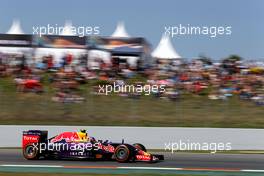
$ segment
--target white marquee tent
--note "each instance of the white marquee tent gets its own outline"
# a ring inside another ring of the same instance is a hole
[[[21,54],[31,55],[32,51],[32,48],[24,47],[0,47],[0,52],[2,52],[8,54],[18,54],[23,55]],[[6,34],[10,34],[19,35],[25,34],[24,33],[21,27],[20,22],[19,20],[15,19],[12,24],[10,28],[7,32]]]
[[[8,34],[24,34],[24,33],[21,27],[20,22],[19,20],[13,20],[12,26],[10,28],[7,33]]]
[[[117,25],[116,30],[114,32],[111,36],[112,37],[116,37],[127,38],[131,36],[127,33],[127,32],[125,28],[125,26],[123,22],[119,22]]]
[[[66,21],[64,27],[64,29],[61,35],[68,36],[72,36],[77,35],[73,33],[72,28],[72,22],[70,21]]]
[[[174,48],[168,35],[163,34],[163,35],[158,45],[152,53],[152,57],[159,59],[178,59],[182,57],[176,52],[176,50]]]

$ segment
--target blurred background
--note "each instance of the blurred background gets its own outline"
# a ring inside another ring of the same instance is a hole
[[[143,2],[139,1],[127,2],[118,1],[112,2],[97,2],[77,1],[64,3],[49,1],[42,2],[30,1],[25,2],[15,1],[1,1],[0,15],[0,124],[22,124],[85,125],[156,126],[228,127],[262,128],[264,124],[264,56],[263,49],[264,43],[263,26],[263,2],[257,0],[249,2],[231,1],[223,1],[215,3],[206,0],[198,2],[192,1],[167,1],[161,2]],[[163,34],[165,26],[176,26],[180,24],[198,26],[232,26],[232,34],[218,36],[214,38],[204,35],[182,35],[172,38]],[[122,92],[105,95],[98,90],[100,85],[121,85],[147,86],[162,85],[166,88],[164,93],[158,90],[148,95],[137,92]],[[33,27],[47,26],[47,24],[64,26],[65,30],[61,34],[43,35],[33,35]],[[98,27],[99,33],[80,37],[70,29],[75,26],[88,26],[93,28]]]

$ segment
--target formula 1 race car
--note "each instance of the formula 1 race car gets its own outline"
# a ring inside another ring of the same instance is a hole
[[[131,144],[124,143],[123,139],[121,143],[113,143],[107,140],[108,141],[97,140],[93,137],[89,137],[86,131],[78,132],[64,132],[49,139],[48,138],[48,131],[32,130],[27,131],[23,131],[22,147],[23,151],[23,155],[26,159],[30,160],[34,160],[43,158],[48,159],[76,159],[99,160],[114,160],[120,162],[133,162],[138,161],[153,162],[157,162],[165,159],[163,155],[152,154],[148,153],[146,149],[142,144],[136,143],[131,145]]]

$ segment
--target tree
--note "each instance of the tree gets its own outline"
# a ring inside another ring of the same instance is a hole
[[[212,65],[212,63],[211,58],[208,57],[202,54],[200,56],[199,54],[199,59],[197,59],[203,62],[203,63],[208,65]]]
[[[229,63],[234,63],[238,61],[241,61],[242,59],[243,58],[237,55],[230,55],[230,56],[224,59],[223,62],[224,63],[228,62]]]
[[[237,61],[241,61],[243,59],[240,56],[236,55],[230,55],[230,56],[224,59],[223,58],[222,65],[224,69],[225,69],[231,74],[239,72],[239,69],[237,69],[236,64]]]

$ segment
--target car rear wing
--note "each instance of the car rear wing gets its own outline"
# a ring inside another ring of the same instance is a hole
[[[48,133],[48,131],[34,130],[30,130],[26,131],[23,131],[22,144],[23,149],[26,146],[30,144],[34,144],[43,143],[47,141]]]

